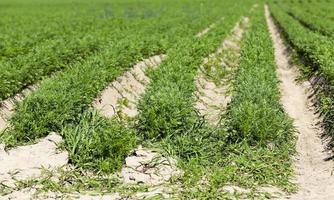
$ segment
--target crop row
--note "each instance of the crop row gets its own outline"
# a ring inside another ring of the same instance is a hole
[[[0,63],[0,70],[4,72],[0,76],[0,101],[15,94],[24,88],[41,80],[43,77],[48,76],[54,72],[62,70],[79,61],[81,61],[92,55],[101,51],[106,47],[105,43],[109,43],[116,42],[127,34],[127,31],[139,29],[144,26],[150,26],[152,30],[159,25],[161,33],[165,29],[173,24],[188,24],[190,29],[194,32],[202,28],[200,22],[196,23],[186,23],[196,19],[197,16],[184,13],[170,19],[171,11],[162,12],[159,16],[143,18],[142,13],[132,18],[117,17],[105,18],[89,15],[93,20],[88,17],[81,18],[73,22],[67,18],[74,17],[70,14],[63,11],[57,16],[65,22],[59,22],[58,20],[54,23],[46,25],[42,30],[37,29],[35,33],[30,35],[43,35],[43,39],[38,36],[34,39],[24,38],[17,38],[10,34],[27,35],[13,29],[5,36],[18,42],[29,43],[25,48],[16,43],[12,44],[12,48],[17,49],[29,49],[29,51],[15,55],[7,59],[2,59]],[[32,29],[37,25],[34,23],[28,23],[28,25],[24,25],[23,32],[27,31],[27,29]],[[11,44],[3,43],[4,48],[11,48]],[[119,6],[118,10],[124,10],[126,6]],[[147,4],[145,8],[152,9],[151,5]],[[47,15],[52,22],[54,16]],[[5,55],[7,50],[1,50]],[[3,41],[8,41],[4,37]]]
[[[334,126],[333,122],[334,116],[334,92],[333,88],[334,84],[334,69],[333,67],[334,63],[333,59],[334,53],[333,49],[334,41],[328,37],[322,35],[311,31],[305,27],[299,22],[283,11],[280,7],[275,4],[271,4],[271,8],[273,16],[285,35],[287,40],[294,49],[295,49],[299,56],[306,65],[312,67],[303,67],[302,70],[306,72],[311,77],[319,77],[315,79],[320,81],[314,82],[318,98],[318,103],[319,111],[323,118],[324,127],[328,135],[332,136],[334,132]]]
[[[306,10],[303,6],[305,4],[297,5],[297,6],[293,4],[292,5],[288,3],[279,3],[280,7],[284,10],[290,15],[292,16],[308,28],[315,31],[327,36],[331,36],[330,37],[334,35],[334,26],[332,20],[319,16],[318,15],[319,12],[323,12],[325,11],[317,10],[317,5],[314,5],[314,6],[311,10],[312,13],[310,15],[310,9]]]
[[[329,20],[333,20],[334,18],[332,2],[325,0],[318,0],[320,1],[314,0],[303,1],[297,0],[284,0],[280,1],[274,0],[271,2],[277,3],[286,8],[289,9],[289,8],[301,10],[308,13],[308,14],[307,18],[311,17],[324,19],[325,21]]]
[[[268,184],[277,185],[281,187],[287,187],[290,178],[292,174],[292,168],[290,156],[294,151],[294,128],[291,120],[284,111],[280,101],[279,81],[277,76],[273,43],[268,30],[263,10],[261,7],[254,15],[252,19],[252,25],[245,35],[241,45],[241,52],[239,68],[236,73],[233,85],[232,102],[228,105],[226,114],[224,117],[224,123],[227,129],[225,143],[223,150],[223,154],[226,158],[225,166],[231,165],[231,168],[227,167],[228,171],[232,169],[246,177],[253,183]],[[239,177],[234,177],[237,182],[243,179]],[[241,169],[235,166],[242,166]]]

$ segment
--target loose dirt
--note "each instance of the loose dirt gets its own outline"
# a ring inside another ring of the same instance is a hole
[[[57,144],[62,143],[62,138],[58,135],[54,133],[50,133],[47,137],[41,140],[37,143],[32,145],[21,146],[11,150],[7,151],[4,150],[4,145],[0,145],[0,182],[7,186],[13,187],[16,180],[23,180],[25,179],[40,176],[42,168],[49,169],[64,166],[68,161],[68,156],[67,152],[57,150]]]
[[[210,124],[215,125],[219,122],[222,113],[224,109],[231,100],[231,96],[228,93],[228,89],[230,86],[230,78],[228,75],[221,80],[219,84],[215,83],[210,77],[206,75],[205,71],[205,67],[200,66],[195,82],[197,90],[195,93],[197,100],[195,106],[197,110],[201,113]],[[244,28],[247,26],[249,19],[244,17],[232,30],[229,36],[224,40],[222,44],[217,50],[214,54],[209,55],[209,57],[205,59],[203,65],[205,65],[214,60],[218,60],[219,66],[216,63],[211,66],[211,70],[215,70],[216,67],[221,67],[230,72],[235,69],[238,64],[238,59],[240,51],[239,43],[241,39],[244,32]]]
[[[153,185],[153,186],[162,184],[166,182],[174,176],[177,176],[181,174],[179,170],[177,169],[176,164],[176,160],[171,158],[167,158],[156,152],[152,150],[140,147],[134,151],[133,155],[126,158],[126,163],[121,173],[124,183],[135,184],[140,184],[140,183],[149,185]]]
[[[295,158],[294,162],[296,174],[295,180],[300,190],[295,194],[290,195],[287,199],[305,200],[306,199],[323,199],[334,199],[334,177],[332,174],[334,165],[332,161],[326,161],[331,155],[326,149],[326,144],[320,137],[323,130],[321,128],[318,123],[322,120],[317,116],[314,108],[308,98],[312,91],[309,82],[305,82],[301,84],[295,82],[299,75],[296,67],[291,65],[289,61],[290,60],[289,53],[280,35],[279,31],[270,15],[269,6],[265,6],[265,13],[270,33],[274,44],[275,52],[275,58],[278,69],[277,68],[277,73],[280,80],[281,81],[280,88],[282,96],[281,101],[285,110],[294,121],[294,125],[298,131],[298,138],[296,147],[298,154]]]
[[[153,69],[157,67],[166,57],[166,55],[156,55],[140,62],[135,65],[132,69],[128,71],[123,75],[119,77],[106,88],[101,94],[101,96],[94,101],[93,105],[96,109],[100,110],[102,114],[106,117],[112,117],[116,115],[125,115],[129,117],[133,117],[137,115],[137,110],[136,105],[138,100],[145,90],[145,88],[149,83],[149,79],[145,72],[149,68]]]

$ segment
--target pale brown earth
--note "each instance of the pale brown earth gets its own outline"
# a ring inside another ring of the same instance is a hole
[[[150,185],[159,185],[164,183],[174,176],[178,176],[182,173],[177,169],[176,164],[176,160],[171,158],[167,158],[156,152],[152,150],[143,148],[138,146],[138,149],[134,151],[133,155],[126,158],[125,165],[122,170],[121,173],[124,183],[135,184],[141,184],[139,183]]]
[[[29,188],[16,190],[17,180],[28,180],[32,178],[38,179],[41,175],[43,169],[47,169],[51,170],[61,167],[68,167],[68,152],[57,150],[57,146],[63,139],[55,133],[51,134],[37,143],[32,145],[21,146],[6,152],[3,148],[0,151],[0,182],[3,186],[7,186],[15,191],[0,198],[0,200],[11,199],[16,199],[18,200],[25,199],[82,199],[86,200],[111,199],[128,199],[127,195],[116,193],[110,194],[86,195],[78,193],[64,194],[57,192],[37,193],[39,185]],[[124,166],[118,176],[123,185],[142,185],[150,188],[144,192],[139,192],[132,194],[130,199],[145,199],[151,197],[160,196],[167,199],[172,195],[175,185],[168,185],[168,181],[172,178],[180,177],[183,173],[176,166],[176,160],[169,158],[154,150],[138,147],[132,154],[126,158]],[[55,174],[55,180],[57,179]]]
[[[4,130],[8,125],[8,120],[14,111],[15,103],[18,102],[22,101],[25,97],[37,89],[37,88],[36,84],[25,89],[20,93],[16,95],[1,102],[0,107],[0,132]]]
[[[182,172],[177,168],[177,163],[175,159],[164,156],[162,154],[151,149],[144,148],[140,146],[134,151],[134,153],[126,158],[125,165],[121,171],[122,180],[124,184],[140,185],[144,185],[149,187],[148,192],[142,192],[135,194],[135,197],[139,199],[148,198],[159,196],[162,198],[167,199],[171,198],[172,194],[174,190],[178,190],[177,185],[173,184],[168,184],[171,179],[176,177],[182,176]]]
[[[309,82],[299,83],[295,81],[299,76],[299,73],[296,67],[290,64],[290,60],[289,53],[280,34],[279,30],[276,26],[270,14],[268,6],[265,6],[265,13],[270,33],[274,44],[275,52],[275,58],[277,66],[277,74],[281,82],[280,85],[281,95],[282,93],[281,101],[285,110],[294,121],[294,125],[298,132],[298,138],[296,146],[298,154],[294,159],[294,165],[296,174],[294,182],[295,181],[299,188],[298,192],[287,197],[285,199],[308,200],[327,200],[334,199],[334,190],[333,161],[327,159],[332,156],[331,153],[326,150],[326,142],[321,140],[321,135],[323,131],[318,122],[322,120],[316,115],[316,111],[308,98],[312,92],[312,90]]]
[[[228,89],[230,85],[229,77],[228,76],[221,80],[218,85],[205,74],[205,68],[202,66],[200,66],[195,82],[197,90],[196,89],[195,95],[197,100],[195,106],[197,110],[201,113],[210,124],[214,125],[218,124],[221,115],[224,110],[229,102],[231,101],[231,97],[228,93]],[[248,18],[244,17],[232,30],[228,37],[226,38],[216,52],[210,55],[204,61],[203,65],[207,64],[213,60],[218,60],[220,66],[213,65],[212,68],[219,67],[225,67],[226,70],[230,71],[236,68],[238,64],[238,60],[240,49],[239,44],[241,39],[249,20]]]
[[[6,185],[11,186],[15,183],[14,179],[20,180],[24,179],[38,176],[41,172],[41,168],[50,168],[59,167],[67,164],[68,160],[68,156],[67,152],[59,151],[57,149],[57,144],[61,142],[62,138],[58,135],[53,132],[46,137],[35,144],[31,145],[22,146],[6,151],[4,149],[4,145],[1,145],[0,154],[0,182]]]
[[[136,105],[141,95],[145,92],[145,88],[149,83],[150,80],[146,74],[146,70],[150,68],[153,69],[157,67],[166,57],[166,55],[157,55],[142,61],[138,63],[131,69],[119,77],[108,86],[94,102],[93,105],[96,109],[100,110],[102,114],[106,117],[112,117],[116,115],[124,115],[129,117],[133,117],[137,115],[137,110]]]
[[[117,193],[113,194],[97,195],[85,195],[77,193],[69,194],[56,193],[54,192],[40,193],[36,194],[37,190],[34,188],[23,189],[25,190],[14,191],[13,193],[0,197],[0,200],[58,200],[62,199],[71,200],[119,200],[130,199],[128,198],[123,198]]]

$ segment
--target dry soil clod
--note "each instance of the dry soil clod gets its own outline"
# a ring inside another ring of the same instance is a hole
[[[179,176],[181,173],[176,166],[176,160],[163,156],[157,152],[151,150],[140,147],[134,151],[134,154],[126,158],[126,162],[121,172],[122,179],[125,184],[143,184],[147,185],[154,186],[160,185],[165,183],[175,176]]]
[[[29,178],[40,176],[42,167],[50,169],[60,167],[68,163],[68,153],[64,151],[61,152],[57,150],[57,146],[62,140],[61,136],[60,136],[55,133],[50,133],[49,135],[35,144],[18,147],[5,152],[4,145],[0,145],[0,181],[1,183],[10,187],[13,187],[16,181],[14,180],[23,180]]]

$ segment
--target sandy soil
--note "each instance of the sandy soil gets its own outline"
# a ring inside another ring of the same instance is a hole
[[[149,83],[149,79],[145,73],[148,68],[154,68],[158,66],[166,57],[166,55],[157,55],[142,61],[138,63],[130,70],[125,73],[119,77],[106,88],[101,94],[101,96],[94,101],[93,106],[97,109],[99,109],[104,116],[108,117],[112,117],[116,114],[121,114],[125,115],[129,117],[133,117],[137,115],[137,111],[136,104],[141,95],[145,92],[145,88]]]
[[[160,196],[167,199],[173,196],[173,191],[176,190],[175,185],[168,185],[168,181],[173,177],[177,177],[183,174],[176,168],[176,160],[163,156],[158,152],[140,147],[138,147],[132,154],[126,158],[126,162],[123,168],[117,177],[120,177],[120,181],[126,185],[144,185],[148,187],[148,190],[144,192],[138,192],[130,195],[131,197],[119,193],[94,195],[76,193],[66,194],[56,192],[36,193],[38,186],[33,187],[20,190],[15,190],[11,193],[1,197],[0,200],[6,200],[13,199],[17,200],[50,199],[71,199],[94,200],[145,199]],[[0,182],[8,187],[15,188],[16,180],[24,180],[30,178],[37,178],[41,175],[42,168],[53,169],[68,166],[68,156],[67,152],[57,150],[57,144],[62,141],[61,137],[54,133],[51,134],[36,144],[23,146],[11,150],[6,152],[2,149],[0,152]]]
[[[23,180],[28,178],[35,177],[39,176],[42,168],[51,168],[60,167],[68,163],[68,156],[67,152],[62,152],[57,150],[57,144],[62,142],[62,138],[58,135],[54,133],[50,133],[46,138],[42,139],[37,143],[32,145],[21,146],[11,150],[7,151],[4,150],[4,145],[1,145],[0,152],[0,181],[1,183],[11,187],[14,186],[15,180]]]
[[[204,73],[205,69],[202,65],[198,71],[198,74],[195,80],[197,90],[194,95],[197,97],[197,101],[195,105],[196,109],[203,115],[204,115],[207,121],[215,126],[219,121],[221,115],[224,109],[231,100],[231,97],[227,93],[229,86],[230,81],[228,77],[222,80],[220,84],[216,84]],[[244,17],[232,30],[230,35],[226,38],[216,52],[204,60],[204,64],[207,64],[212,59],[216,59],[219,57],[220,67],[226,67],[226,70],[230,71],[234,69],[238,63],[236,58],[239,56],[240,46],[239,48],[239,43],[241,39],[244,32],[244,27],[246,27],[248,23],[249,19]],[[233,56],[221,56],[225,54],[233,54]]]
[[[18,102],[22,101],[25,97],[37,89],[37,85],[33,85],[25,89],[20,93],[11,98],[9,98],[1,103],[0,106],[0,132],[6,128],[8,124],[8,120],[14,111],[15,103]]]
[[[281,81],[280,88],[282,96],[281,101],[286,111],[294,121],[294,124],[298,131],[297,150],[298,154],[295,158],[295,162],[294,162],[296,174],[295,181],[299,187],[299,191],[295,194],[290,195],[287,199],[305,200],[306,199],[317,199],[321,200],[330,199],[334,199],[334,177],[332,174],[334,168],[333,161],[325,161],[332,155],[325,149],[326,143],[319,138],[322,132],[321,126],[317,125],[320,120],[318,116],[315,114],[315,109],[308,98],[311,92],[310,82],[305,82],[301,84],[295,82],[299,75],[296,67],[291,65],[289,61],[289,54],[280,35],[279,31],[270,15],[269,9],[265,5],[265,11],[268,25],[275,48],[275,56],[278,69],[277,68],[277,73],[280,80]]]
[[[152,150],[140,147],[134,151],[133,155],[126,158],[125,165],[121,172],[124,183],[135,184],[141,183],[149,185],[153,185],[153,186],[162,184],[168,181],[171,177],[179,175],[180,173],[176,166],[176,160],[171,158],[167,158],[156,152]]]

